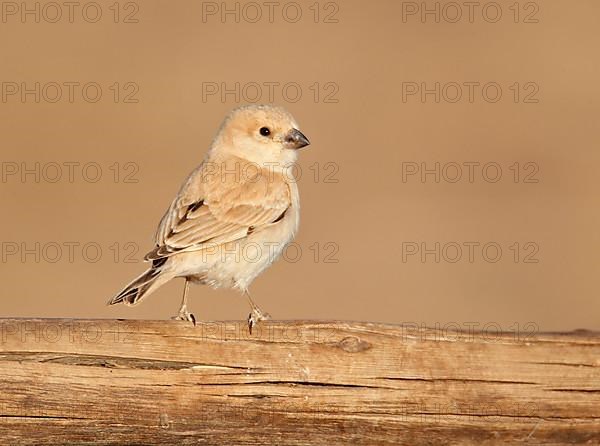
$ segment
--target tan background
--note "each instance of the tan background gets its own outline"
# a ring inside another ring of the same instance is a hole
[[[98,103],[88,103],[76,92],[73,103],[63,99],[56,103],[13,95],[0,102],[1,151],[4,170],[12,163],[33,163],[96,162],[102,167],[102,177],[96,184],[85,180],[77,168],[71,184],[64,164],[60,182],[9,175],[0,183],[2,247],[24,244],[32,250],[39,241],[40,262],[32,255],[6,255],[0,264],[0,316],[167,318],[176,312],[183,282],[171,282],[137,308],[105,307],[105,301],[144,268],[139,259],[151,248],[154,228],[185,176],[201,160],[223,116],[239,103],[230,95],[224,103],[216,95],[203,100],[201,83],[296,82],[302,87],[302,98],[294,104],[281,98],[281,89],[275,89],[275,102],[290,109],[313,144],[301,154],[302,226],[297,240],[303,255],[297,263],[280,261],[258,279],[251,289],[257,302],[278,319],[344,319],[433,324],[496,323],[506,331],[533,321],[540,329],[600,328],[599,219],[598,131],[600,62],[598,58],[600,2],[538,1],[537,23],[523,23],[526,2],[522,2],[519,23],[514,23],[513,2],[500,2],[504,14],[498,23],[488,23],[477,9],[472,24],[466,17],[454,24],[428,16],[425,24],[416,16],[402,17],[402,1],[344,1],[337,3],[336,23],[323,23],[323,15],[335,8],[323,1],[318,24],[309,3],[302,3],[303,17],[297,24],[285,21],[278,8],[271,24],[265,16],[257,24],[210,16],[203,22],[201,1],[139,1],[138,23],[114,23],[110,2],[102,3],[103,15],[98,23],[88,23],[76,12],[73,23],[6,16],[0,27],[1,81],[5,83],[98,82],[104,93]],[[417,175],[402,182],[402,163],[468,162],[499,163],[504,174],[498,183],[488,183],[477,174],[474,182],[420,181]],[[451,242],[497,242],[504,250],[498,263],[485,262],[477,250],[472,264],[465,253],[459,262],[402,260],[402,242]],[[473,102],[420,101],[416,95],[402,102],[402,83],[493,82],[500,84],[504,94],[497,103],[486,102],[478,89]],[[234,292],[192,287],[192,309],[200,319],[243,319],[248,313],[247,304]],[[116,82],[138,84],[137,103],[114,103],[110,86]],[[509,167],[515,163],[538,165],[537,183],[514,182]],[[538,103],[514,103],[510,85],[536,83]],[[510,244],[536,243],[538,263],[514,262]],[[128,162],[137,164],[136,183],[114,182],[111,164],[120,163],[122,175]],[[102,257],[96,262],[84,261],[80,246],[93,241],[102,248]],[[325,82],[337,84],[336,103],[325,103],[323,95]],[[132,263],[122,262],[127,241],[140,247]],[[63,245],[63,254],[54,264],[47,259],[52,242]],[[326,163],[336,163],[338,183],[325,182]],[[70,263],[64,242],[80,242]],[[315,101],[310,86],[319,82],[322,95]],[[323,262],[335,246],[337,263]],[[315,182],[313,164],[319,163],[320,177]],[[118,243],[119,261],[114,260],[113,243]],[[133,10],[122,2],[121,13]],[[262,102],[269,102],[265,87]]]

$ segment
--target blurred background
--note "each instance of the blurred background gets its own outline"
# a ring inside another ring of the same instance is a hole
[[[519,2],[417,2],[344,0],[332,2],[231,2],[163,1],[54,3],[46,2],[3,2],[0,25],[1,81],[0,248],[1,317],[169,318],[177,312],[184,280],[172,281],[137,307],[107,307],[104,303],[146,267],[141,258],[153,247],[154,229],[186,176],[202,160],[221,121],[232,108],[249,103],[274,103],[290,109],[313,144],[301,153],[298,171],[302,206],[300,233],[283,258],[256,280],[250,290],[256,302],[276,319],[333,319],[482,327],[493,324],[508,332],[532,323],[541,330],[600,329],[599,268],[599,163],[600,61],[598,57],[600,5],[596,0]],[[250,308],[237,292],[191,287],[191,309],[199,320],[245,319]]]

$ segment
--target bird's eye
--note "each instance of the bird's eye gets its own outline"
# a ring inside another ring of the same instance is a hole
[[[266,137],[270,135],[271,132],[269,128],[265,127],[261,127],[259,131],[261,135]]]

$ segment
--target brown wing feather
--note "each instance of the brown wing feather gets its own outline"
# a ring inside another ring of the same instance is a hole
[[[205,162],[190,175],[162,219],[156,233],[156,248],[145,256],[145,260],[154,260],[172,255],[178,252],[200,250],[210,245],[230,242],[245,237],[250,232],[255,231],[278,220],[291,204],[291,196],[289,186],[281,174],[253,169],[253,177],[230,174],[235,167],[240,172],[245,172],[244,165],[248,163],[238,157],[225,162],[222,170],[214,168],[214,163],[209,170]]]

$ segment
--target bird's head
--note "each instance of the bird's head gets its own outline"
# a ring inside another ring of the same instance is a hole
[[[283,167],[295,162],[297,158],[297,150],[308,145],[309,141],[300,131],[294,118],[284,108],[267,105],[251,105],[234,109],[225,119],[214,142],[211,150],[214,152],[218,151],[220,155],[234,155],[260,165],[271,166],[277,164]]]

